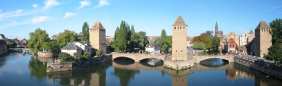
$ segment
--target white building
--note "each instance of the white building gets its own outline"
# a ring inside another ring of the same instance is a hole
[[[151,53],[160,53],[160,49],[155,46],[147,46],[146,48],[145,46],[145,51]]]
[[[81,44],[81,46],[75,45],[80,43],[73,42],[72,43],[68,43],[65,47],[61,48],[61,52],[64,53],[68,54],[76,58],[77,57],[81,55],[83,50],[82,48],[83,48]],[[84,48],[85,50],[85,47]]]
[[[247,45],[248,41],[247,43],[248,39],[248,33],[244,33],[240,35],[239,38],[239,46],[243,46]]]

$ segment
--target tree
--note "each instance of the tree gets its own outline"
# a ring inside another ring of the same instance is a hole
[[[273,60],[277,63],[278,63],[282,64],[282,19],[276,19],[270,23],[270,25],[272,29],[272,45],[269,49],[269,54],[265,57],[268,59]]]
[[[49,43],[50,39],[46,31],[39,28],[35,30],[35,32],[30,33],[29,39],[28,42],[28,46],[31,50],[33,53],[37,53],[38,51],[42,51],[44,49],[49,50],[53,48],[49,46],[52,44]]]
[[[199,36],[197,36],[193,38],[192,43],[198,45],[196,44],[203,43],[204,44],[204,48],[203,46],[202,50],[210,49],[212,46],[212,37],[208,34],[202,34]],[[193,46],[195,47],[194,44]]]
[[[210,50],[210,54],[218,54],[219,53],[220,39],[221,38],[216,37],[212,37],[212,45]]]
[[[146,35],[146,32],[141,31],[139,32],[138,33],[139,37],[138,42],[139,44],[139,48],[143,51],[144,51],[147,44],[149,44],[149,40],[148,42]]]
[[[64,47],[67,43],[75,41],[77,41],[77,37],[78,37],[76,33],[72,31],[66,30],[64,32],[60,33],[56,36],[56,40],[60,47],[60,48]]]
[[[89,24],[88,26],[87,22],[84,22],[82,29],[82,40],[81,41],[85,43],[89,43]]]
[[[159,38],[154,41],[154,45],[157,46],[161,47],[160,48],[160,52],[163,53],[169,53],[170,51],[169,50],[171,47],[172,40],[171,37],[166,35],[166,31],[164,29],[161,31],[161,35],[160,38]]]
[[[125,25],[127,25],[125,21],[122,21],[120,25],[116,30],[117,30],[116,33],[114,43],[114,47],[115,51],[121,52],[125,52],[127,47],[127,34],[128,36],[126,28],[127,26]]]
[[[114,40],[111,45],[112,48],[114,48],[114,51],[121,52],[135,52],[141,50],[145,50],[145,48],[148,43],[147,36],[146,38],[146,33],[141,31],[139,32],[135,32],[134,26],[131,26],[131,27],[124,21],[122,21],[119,27],[118,26],[115,32],[114,39]]]

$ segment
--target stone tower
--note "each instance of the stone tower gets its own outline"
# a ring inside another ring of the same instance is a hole
[[[90,35],[89,39],[91,47],[96,49],[102,52],[102,54],[105,54],[106,52],[106,41],[105,30],[101,23],[102,22],[97,21],[99,22],[96,22],[94,26],[93,25],[91,29],[90,27],[89,33],[89,37]]]
[[[172,60],[175,61],[179,61],[188,60],[187,44],[187,30],[186,28],[187,26],[181,16],[178,16],[176,20],[174,24],[173,23],[172,38]]]
[[[255,55],[258,56],[263,57],[268,54],[268,48],[270,48],[272,44],[272,40],[271,29],[265,21],[261,21],[255,30],[255,43],[254,43],[256,47],[255,51]]]

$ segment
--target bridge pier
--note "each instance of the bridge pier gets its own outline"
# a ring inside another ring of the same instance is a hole
[[[165,60],[164,62],[164,66],[167,68],[175,70],[181,70],[190,69],[194,64],[194,62],[190,60],[180,61]]]

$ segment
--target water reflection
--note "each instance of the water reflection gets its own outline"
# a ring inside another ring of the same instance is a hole
[[[31,73],[31,75],[37,78],[38,79],[44,79],[46,77],[47,73],[46,71],[47,67],[47,63],[46,62],[42,62],[37,59],[38,58],[31,58],[31,60],[29,62],[29,69]]]
[[[30,56],[26,56],[11,54],[11,55],[0,58],[0,64],[2,64],[2,67],[0,67],[0,84],[4,86],[17,86],[21,85],[26,86],[278,86],[282,84],[282,81],[268,76],[263,74],[259,72],[245,67],[241,65],[230,63],[223,66],[217,67],[209,67],[201,65],[195,65],[192,69],[183,71],[175,71],[164,68],[161,66],[155,67],[151,67],[145,66],[139,63],[136,63],[128,65],[121,65],[109,62],[102,64],[95,64],[83,67],[76,68],[72,71],[66,72],[46,73],[46,62],[37,58],[33,58]],[[15,71],[20,69],[23,74],[19,75]],[[13,82],[17,81],[17,83]]]
[[[228,64],[229,62],[226,60],[218,58],[209,58],[211,59],[207,59],[200,62],[201,65],[203,65],[211,67],[216,67]]]
[[[120,86],[128,86],[129,81],[133,79],[136,74],[140,72],[139,71],[133,70],[124,69],[120,68],[114,68],[114,72],[115,76],[117,76],[119,78],[120,82]]]

